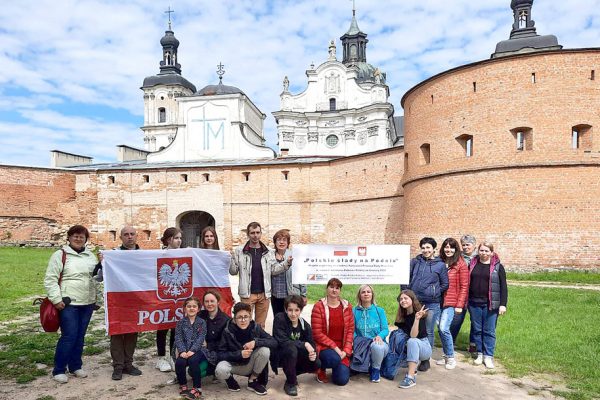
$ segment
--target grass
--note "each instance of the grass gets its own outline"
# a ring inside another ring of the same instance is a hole
[[[569,390],[555,394],[574,400],[586,400],[600,397],[600,334],[598,330],[600,323],[600,292],[589,290],[578,290],[554,288],[521,287],[511,286],[509,290],[508,313],[498,319],[496,357],[506,368],[510,376],[519,377],[527,375],[548,374],[557,376],[564,381]],[[389,324],[393,323],[397,309],[398,285],[374,285],[377,303],[385,309]],[[463,349],[467,347],[469,320],[468,315],[457,340],[457,347]],[[344,285],[341,296],[354,304],[359,285]],[[310,285],[308,289],[309,300],[314,302],[325,295],[323,286]],[[435,341],[439,345],[439,337]]]
[[[519,281],[538,281],[562,283],[575,284],[600,284],[600,272],[594,271],[587,271],[569,271],[547,272],[520,273],[510,272],[507,273],[507,279]]]
[[[45,297],[45,290],[43,286],[43,280],[50,255],[56,250],[50,249],[26,248],[11,248],[0,248],[0,321],[5,321],[13,319],[16,317],[33,313],[39,309],[31,305],[31,296],[40,296]]]

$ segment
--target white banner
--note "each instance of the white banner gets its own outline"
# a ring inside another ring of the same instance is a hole
[[[325,284],[331,278],[338,278],[345,284],[409,284],[410,256],[410,245],[293,245],[293,284]]]

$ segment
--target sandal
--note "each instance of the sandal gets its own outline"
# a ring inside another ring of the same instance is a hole
[[[201,397],[201,389],[199,388],[194,388],[189,391],[189,392],[193,397],[190,398],[192,399],[200,399]]]
[[[179,394],[183,396],[185,396],[183,395],[189,392],[187,385],[180,385],[180,390]]]

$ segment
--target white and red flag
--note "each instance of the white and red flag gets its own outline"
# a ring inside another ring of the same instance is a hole
[[[228,270],[230,261],[230,254],[224,251],[186,248],[182,249],[122,251],[103,251],[104,292],[106,312],[106,327],[109,335],[174,328],[177,321],[183,317],[183,303],[188,297],[196,296],[201,300],[204,292],[210,289],[218,291],[221,296],[220,308],[229,315],[234,302],[230,287]]]

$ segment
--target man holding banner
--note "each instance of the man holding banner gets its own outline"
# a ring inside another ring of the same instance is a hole
[[[127,333],[112,335],[110,337],[110,351],[113,362],[113,367],[112,380],[121,380],[123,373],[135,376],[139,376],[143,374],[138,368],[133,365],[133,357],[137,343],[138,332]],[[131,250],[139,250],[137,243],[137,233],[134,227],[128,226],[124,226],[121,230],[120,234],[121,246],[115,249],[124,251]]]

